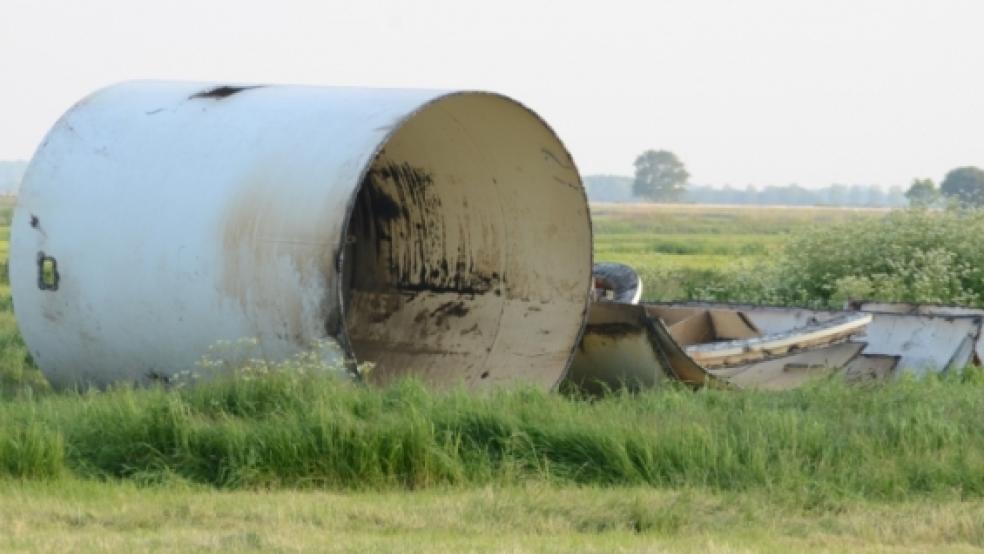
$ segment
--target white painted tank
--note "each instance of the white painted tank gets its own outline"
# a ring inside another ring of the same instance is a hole
[[[372,379],[382,382],[410,373],[433,385],[477,388],[521,381],[550,389],[563,378],[585,322],[591,288],[591,227],[582,181],[569,154],[552,130],[530,110],[508,98],[490,93],[289,86],[236,86],[165,82],[129,82],[100,90],[72,107],[47,135],[26,172],[11,229],[10,278],[17,320],[34,359],[55,386],[148,381],[193,368],[217,341],[254,340],[261,357],[277,361],[320,346],[331,361],[375,362]]]

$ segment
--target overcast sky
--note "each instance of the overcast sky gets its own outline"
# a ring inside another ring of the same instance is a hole
[[[567,144],[583,173],[631,174],[633,158],[645,148],[673,150],[686,163],[694,183],[737,186],[798,184],[814,187],[833,183],[907,185],[913,177],[941,178],[952,167],[984,163],[984,0],[828,0],[660,1],[415,0],[277,1],[0,0],[0,159],[28,159],[52,123],[77,99],[105,84],[137,78],[494,90],[515,97],[543,115]]]

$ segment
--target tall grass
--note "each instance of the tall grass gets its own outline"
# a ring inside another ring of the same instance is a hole
[[[15,399],[0,404],[0,476],[43,478],[69,474],[85,477],[157,480],[175,477],[221,487],[300,486],[314,485],[335,488],[411,488],[525,481],[769,491],[807,503],[842,497],[897,499],[936,494],[975,498],[984,495],[984,379],[974,370],[959,378],[907,381],[872,389],[850,388],[833,382],[800,391],[765,393],[668,388],[639,395],[615,395],[594,401],[525,390],[504,390],[478,396],[461,392],[435,393],[409,381],[382,390],[366,388],[322,373],[281,366],[259,376],[220,379],[177,390],[121,388],[109,391]]]
[[[0,397],[15,391],[27,388],[37,391],[47,391],[50,387],[46,380],[34,364],[19,332],[13,311],[9,285],[0,284]]]

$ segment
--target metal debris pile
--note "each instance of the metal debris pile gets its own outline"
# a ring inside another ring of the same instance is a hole
[[[839,376],[853,383],[886,380],[908,373],[917,375],[961,370],[984,360],[984,310],[962,307],[861,302],[850,302],[843,311],[728,304],[696,303],[637,303],[642,287],[636,272],[618,264],[599,264],[594,305],[568,377],[568,381],[590,392],[623,387],[636,390],[652,387],[666,380],[676,380],[695,385],[780,390],[799,387],[814,380]]]

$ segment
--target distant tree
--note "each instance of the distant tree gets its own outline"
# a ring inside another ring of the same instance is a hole
[[[867,199],[867,190],[863,185],[855,184],[849,186],[847,190],[847,204],[856,206],[860,206],[864,205]]]
[[[844,185],[835,183],[829,187],[828,203],[836,206],[843,205],[846,199],[848,188]]]
[[[945,196],[956,200],[964,204],[972,206],[984,206],[984,170],[971,166],[955,168],[947,174],[940,186],[941,193]]]
[[[892,206],[903,206],[906,202],[905,191],[901,185],[893,185],[889,187],[888,192],[887,205]]]
[[[609,175],[584,175],[583,180],[589,200],[593,202],[633,202],[633,198],[632,189],[633,179],[627,176]]]
[[[758,190],[756,186],[752,184],[746,185],[744,197],[742,203],[747,204],[753,204],[757,203],[758,199]]]
[[[633,183],[633,194],[638,197],[660,201],[677,201],[685,191],[686,186],[689,175],[682,162],[671,152],[664,150],[648,150],[639,155],[635,161],[635,179]]]
[[[911,207],[928,207],[935,203],[939,198],[940,193],[932,179],[920,179],[918,178],[913,180],[912,184],[905,193],[905,196],[908,200]]]
[[[866,202],[866,206],[879,206],[885,204],[885,194],[881,187],[877,185],[871,185],[868,189],[868,194]]]
[[[897,185],[890,187],[887,191],[876,185],[854,185],[850,186],[837,184],[817,189],[808,189],[794,183],[781,186],[770,185],[760,189],[751,185],[741,189],[726,185],[719,187],[689,185],[682,200],[695,203],[785,205],[837,205],[860,206],[884,206],[901,207],[906,205],[905,189]],[[629,184],[633,183],[632,178],[625,177]],[[585,177],[586,183],[590,177]]]

